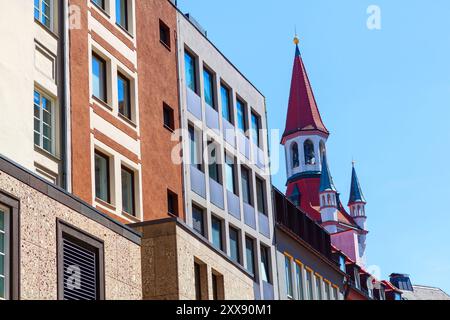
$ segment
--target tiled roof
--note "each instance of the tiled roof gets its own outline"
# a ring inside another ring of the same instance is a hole
[[[402,291],[402,298],[405,300],[450,300],[450,296],[441,289],[439,288],[434,287],[417,285],[413,285],[413,287],[414,291]]]

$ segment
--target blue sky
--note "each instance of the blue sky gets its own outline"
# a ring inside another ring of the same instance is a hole
[[[450,18],[450,1],[446,0],[345,0],[279,0],[230,0],[224,1],[178,0],[179,7],[185,12],[190,12],[208,32],[208,36],[217,46],[266,96],[270,128],[284,128],[294,53],[293,37],[295,25],[300,38],[300,48],[324,122],[331,133],[327,146],[331,173],[344,201],[348,200],[352,157],[356,160],[357,171],[368,203],[366,210],[370,232],[367,242],[368,265],[379,265],[384,277],[393,272],[411,273],[413,283],[438,286],[450,293],[450,251],[449,246],[450,210],[447,202],[450,198],[450,172],[449,168],[450,142]],[[366,26],[368,5],[379,5],[381,12],[381,30],[369,30]],[[282,168],[273,178],[273,183],[283,191],[285,182],[284,158]]]

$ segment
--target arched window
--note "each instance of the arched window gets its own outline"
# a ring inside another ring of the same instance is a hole
[[[319,146],[321,160],[326,153],[325,145],[323,141],[324,140],[321,140]]]
[[[306,140],[304,144],[304,150],[305,160],[305,164],[310,165],[314,165],[316,162],[314,148],[314,146],[311,140]]]
[[[294,142],[291,147],[292,159],[292,167],[295,168],[299,167],[299,156],[298,147],[297,143]]]
[[[327,204],[329,205],[333,204],[331,202],[331,197],[329,193],[327,196]]]

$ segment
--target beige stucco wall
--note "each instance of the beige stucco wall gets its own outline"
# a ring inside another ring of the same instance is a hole
[[[142,246],[142,269],[144,299],[166,299],[195,300],[194,261],[196,259],[207,265],[209,299],[212,299],[212,284],[211,275],[212,269],[223,276],[224,282],[224,292],[226,300],[240,299],[245,300],[254,300],[253,280],[241,270],[174,221],[152,224],[136,228],[143,233]]]
[[[100,239],[104,242],[105,271],[105,299],[142,299],[140,257],[140,249],[139,245],[121,236],[115,232],[50,198],[12,177],[0,171],[0,190],[7,192],[20,200],[20,299],[31,300],[52,300],[57,299],[57,264],[56,227],[57,218],[91,235]]]

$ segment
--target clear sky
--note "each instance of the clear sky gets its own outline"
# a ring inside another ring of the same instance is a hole
[[[263,93],[267,100],[269,128],[284,129],[285,119],[294,54],[293,38],[295,25],[300,38],[300,48],[323,120],[331,133],[327,146],[331,173],[343,201],[347,202],[350,185],[352,157],[356,160],[357,171],[368,204],[366,210],[370,232],[367,242],[368,265],[379,265],[385,278],[392,272],[410,273],[414,284],[439,286],[450,293],[450,168],[450,0],[345,0],[244,0],[209,1],[203,0],[178,0],[179,7],[185,12],[190,12],[208,32],[208,36],[216,45]],[[369,30],[366,25],[368,6],[375,4],[381,9],[381,30]],[[283,191],[286,177],[282,158],[282,169],[273,176],[273,184]]]

